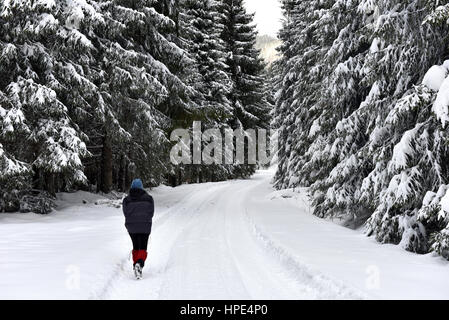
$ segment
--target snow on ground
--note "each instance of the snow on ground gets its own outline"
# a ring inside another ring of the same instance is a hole
[[[134,281],[129,258],[131,242],[123,226],[124,220],[120,209],[106,199],[89,193],[59,194],[59,210],[45,217],[32,214],[0,214],[0,289],[0,299],[282,299],[416,299],[449,299],[449,262],[431,255],[421,256],[406,252],[396,246],[379,244],[361,233],[312,216],[305,191],[274,191],[270,185],[273,171],[260,171],[251,179],[216,183],[185,185],[177,188],[161,187],[151,191],[156,203],[156,212],[147,265],[144,270],[144,280]]]

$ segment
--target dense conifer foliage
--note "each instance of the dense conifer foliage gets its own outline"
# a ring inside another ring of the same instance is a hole
[[[254,169],[235,165],[200,166],[188,170],[170,163],[170,132],[176,128],[189,128],[195,120],[204,122],[204,128],[233,126],[247,128],[268,127],[269,104],[264,95],[263,63],[258,59],[259,52],[254,47],[256,34],[251,15],[247,15],[241,1],[231,6],[225,1],[85,0],[8,0],[0,2],[0,167],[1,211],[17,211],[21,197],[33,189],[44,190],[52,194],[81,188],[105,192],[128,189],[131,179],[139,175],[148,187],[166,183],[179,184],[184,182],[222,180],[239,176],[248,176]],[[228,33],[229,27],[236,32]]]
[[[423,253],[433,250],[448,257],[448,218],[447,195],[449,152],[447,124],[448,118],[448,95],[446,78],[448,74],[447,4],[416,0],[402,1],[285,1],[283,5],[286,18],[280,36],[284,42],[280,50],[283,55],[276,65],[276,103],[273,124],[280,131],[281,143],[276,184],[277,188],[310,187],[317,216],[344,219],[348,225],[355,227],[366,224],[367,233],[381,242],[400,244],[407,250]]]

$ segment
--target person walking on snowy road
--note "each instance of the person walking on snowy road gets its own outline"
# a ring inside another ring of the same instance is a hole
[[[123,201],[123,211],[125,218],[125,225],[133,243],[133,249],[132,253],[134,270],[136,278],[140,279],[142,276],[142,272],[147,256],[147,252],[148,240],[151,233],[152,225],[152,220],[154,213],[154,199],[144,190],[142,181],[139,179],[135,179],[132,183],[129,194]]]

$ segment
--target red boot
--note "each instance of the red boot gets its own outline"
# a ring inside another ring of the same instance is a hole
[[[137,255],[137,261],[140,262],[141,266],[143,267],[147,258],[148,255],[146,250],[138,250],[136,257]]]
[[[133,250],[132,253],[133,259],[133,263],[134,265],[138,262],[139,258],[139,256],[140,250]]]

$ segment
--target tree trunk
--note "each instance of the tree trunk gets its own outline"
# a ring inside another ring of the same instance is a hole
[[[55,175],[52,173],[47,173],[45,174],[46,180],[46,191],[47,191],[53,196],[57,195],[56,194],[55,185]]]
[[[126,162],[125,171],[124,189],[125,193],[130,188],[131,180],[132,179],[130,170],[129,165],[130,164]]]
[[[101,186],[100,190],[105,193],[109,193],[112,189],[113,175],[113,168],[112,161],[113,159],[111,143],[109,138],[106,134],[103,140],[102,158]]]
[[[182,170],[180,169],[178,169],[178,177],[177,186],[182,185],[183,181],[183,179]]]
[[[175,175],[171,175],[170,173],[169,178],[169,185],[174,188],[175,186],[176,188],[176,177]]]
[[[125,169],[126,171],[125,167],[126,165],[125,160],[123,155],[121,155],[120,158],[120,164],[118,172],[118,175],[117,184],[121,192],[125,191],[125,174],[126,176]]]

